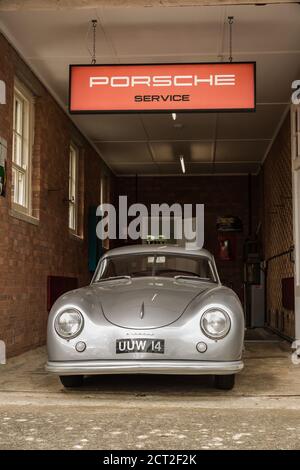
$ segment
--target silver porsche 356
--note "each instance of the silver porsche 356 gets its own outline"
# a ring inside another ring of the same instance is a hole
[[[235,374],[243,368],[242,355],[244,332],[244,318],[242,306],[236,294],[230,289],[221,284],[213,256],[205,250],[187,250],[181,247],[157,245],[137,245],[129,247],[113,249],[105,254],[100,260],[90,285],[64,294],[54,303],[49,316],[47,337],[48,359],[46,370],[59,376],[64,387],[78,387],[83,381],[84,376],[95,374],[205,374],[214,375],[216,388],[231,389],[234,385]]]

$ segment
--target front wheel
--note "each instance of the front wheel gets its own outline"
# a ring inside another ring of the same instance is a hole
[[[229,390],[233,389],[235,382],[235,374],[232,374],[228,375],[216,375],[215,378],[215,384],[216,388],[223,390]]]
[[[63,386],[67,388],[80,387],[83,383],[83,376],[81,375],[70,375],[68,376],[60,376],[60,380]]]

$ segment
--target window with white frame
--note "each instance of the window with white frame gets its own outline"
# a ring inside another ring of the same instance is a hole
[[[79,152],[77,147],[72,144],[70,145],[69,162],[69,228],[73,233],[77,233],[78,229],[78,178],[79,156]]]
[[[16,80],[14,90],[14,97],[13,101],[14,105],[13,116],[13,142],[12,165],[12,200],[14,208],[23,212],[29,213],[31,209],[31,172],[32,152],[33,136],[34,114],[34,99],[32,94],[20,83]]]

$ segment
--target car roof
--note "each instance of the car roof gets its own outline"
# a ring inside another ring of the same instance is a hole
[[[175,245],[166,245],[146,244],[142,245],[136,244],[117,248],[107,251],[104,255],[104,257],[138,253],[161,253],[176,254],[195,255],[210,258],[208,259],[213,260],[213,255],[208,251],[204,249],[189,249]]]

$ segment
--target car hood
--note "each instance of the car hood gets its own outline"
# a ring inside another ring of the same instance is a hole
[[[157,328],[168,325],[176,321],[184,312],[187,307],[195,297],[209,290],[215,286],[210,283],[198,281],[177,280],[166,278],[156,277],[149,277],[145,278],[134,278],[130,280],[125,280],[103,281],[97,284],[91,285],[101,305],[103,314],[108,321],[117,326],[136,329]]]

